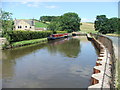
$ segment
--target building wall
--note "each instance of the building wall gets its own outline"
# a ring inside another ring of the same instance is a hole
[[[35,26],[31,26],[23,20],[21,20],[17,25],[15,20],[15,30],[35,30]]]

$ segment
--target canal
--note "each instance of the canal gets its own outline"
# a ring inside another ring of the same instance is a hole
[[[95,65],[97,58],[97,53],[94,47],[91,42],[87,40],[88,39],[84,36],[77,36],[75,37],[62,39],[48,42],[49,43],[44,44],[40,44],[24,47],[17,48],[13,49],[3,50],[2,53],[3,58],[2,65],[2,82],[3,88],[87,88],[90,84],[90,82],[91,76],[93,72],[93,68]]]

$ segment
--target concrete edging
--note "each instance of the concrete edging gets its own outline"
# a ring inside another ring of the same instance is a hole
[[[105,46],[100,42],[94,38],[92,38],[92,41],[99,50],[99,54],[98,58],[96,62],[96,66],[94,66],[93,71],[93,73],[91,77],[91,84],[88,88],[88,89],[97,88],[110,88],[110,84],[111,74],[110,68],[111,68],[110,61],[109,57],[110,59],[110,54]]]

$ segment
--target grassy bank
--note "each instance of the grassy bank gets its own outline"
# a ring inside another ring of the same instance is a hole
[[[120,34],[107,34],[105,35],[113,36],[117,36],[118,37],[119,36],[120,38]]]
[[[28,40],[22,41],[11,43],[9,46],[5,45],[4,44],[3,49],[6,49],[18,47],[29,45],[39,43],[46,43],[47,42],[47,38],[40,38],[42,39],[38,39]]]
[[[47,24],[40,22],[35,22],[35,27],[38,28],[46,28],[47,26]]]
[[[81,32],[88,33],[97,33],[97,31],[95,31],[94,24],[95,23],[83,22],[82,23],[81,27],[80,25]]]

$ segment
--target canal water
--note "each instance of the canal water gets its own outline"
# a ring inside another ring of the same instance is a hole
[[[34,45],[27,47],[22,47],[13,49],[5,50],[2,53],[3,58],[2,65],[3,74],[2,78],[2,82],[3,88],[87,88],[90,84],[90,82],[91,76],[93,72],[93,68],[95,65],[95,64],[97,57],[97,53],[94,47],[90,41],[89,42],[85,36],[77,36],[75,37],[62,39],[48,42],[49,43],[44,44],[40,44]]]

